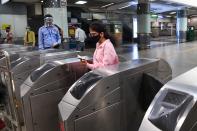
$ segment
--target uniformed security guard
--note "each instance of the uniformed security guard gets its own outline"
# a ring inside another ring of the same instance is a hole
[[[39,38],[38,37],[39,45],[39,49],[43,49],[41,50],[52,48],[59,48],[59,46],[61,43],[61,39],[59,31],[57,27],[56,26],[55,27],[53,23],[53,19],[52,15],[48,14],[44,16],[45,25],[41,27],[40,27],[38,36]]]

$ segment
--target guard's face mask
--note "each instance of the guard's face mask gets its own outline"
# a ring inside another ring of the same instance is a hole
[[[53,18],[51,17],[46,17],[45,20],[45,25],[48,27],[53,25]]]

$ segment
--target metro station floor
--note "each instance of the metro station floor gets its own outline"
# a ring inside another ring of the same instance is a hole
[[[190,42],[178,44],[173,44],[165,45],[165,44],[160,46],[145,50],[143,50],[139,51],[136,44],[132,45],[123,46],[119,48],[117,48],[117,51],[118,55],[119,55],[127,59],[127,60],[131,59],[144,58],[162,58],[166,60],[170,65],[172,69],[173,73],[173,78],[181,74],[186,72],[191,69],[197,66],[197,41],[193,41],[195,42]]]

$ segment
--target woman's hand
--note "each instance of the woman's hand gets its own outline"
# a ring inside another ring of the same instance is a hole
[[[81,59],[81,62],[83,65],[87,65],[88,64],[87,60]]]

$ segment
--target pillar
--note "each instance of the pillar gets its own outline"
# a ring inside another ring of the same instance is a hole
[[[141,49],[145,49],[150,47],[150,39],[151,27],[150,10],[150,5],[149,0],[138,0],[137,10],[138,28],[138,47]]]
[[[176,30],[177,42],[180,43],[186,42],[186,38],[187,26],[187,10],[178,10],[177,13],[177,21]]]
[[[154,21],[151,29],[152,35],[154,37],[159,37],[159,33],[160,29],[158,19],[156,19],[155,23]]]
[[[68,24],[67,11],[67,7],[66,0],[44,0],[43,3],[44,11],[44,15],[47,14],[51,14],[53,16],[54,24],[58,25],[63,31],[64,32],[64,36],[63,36],[64,38],[68,37]]]

